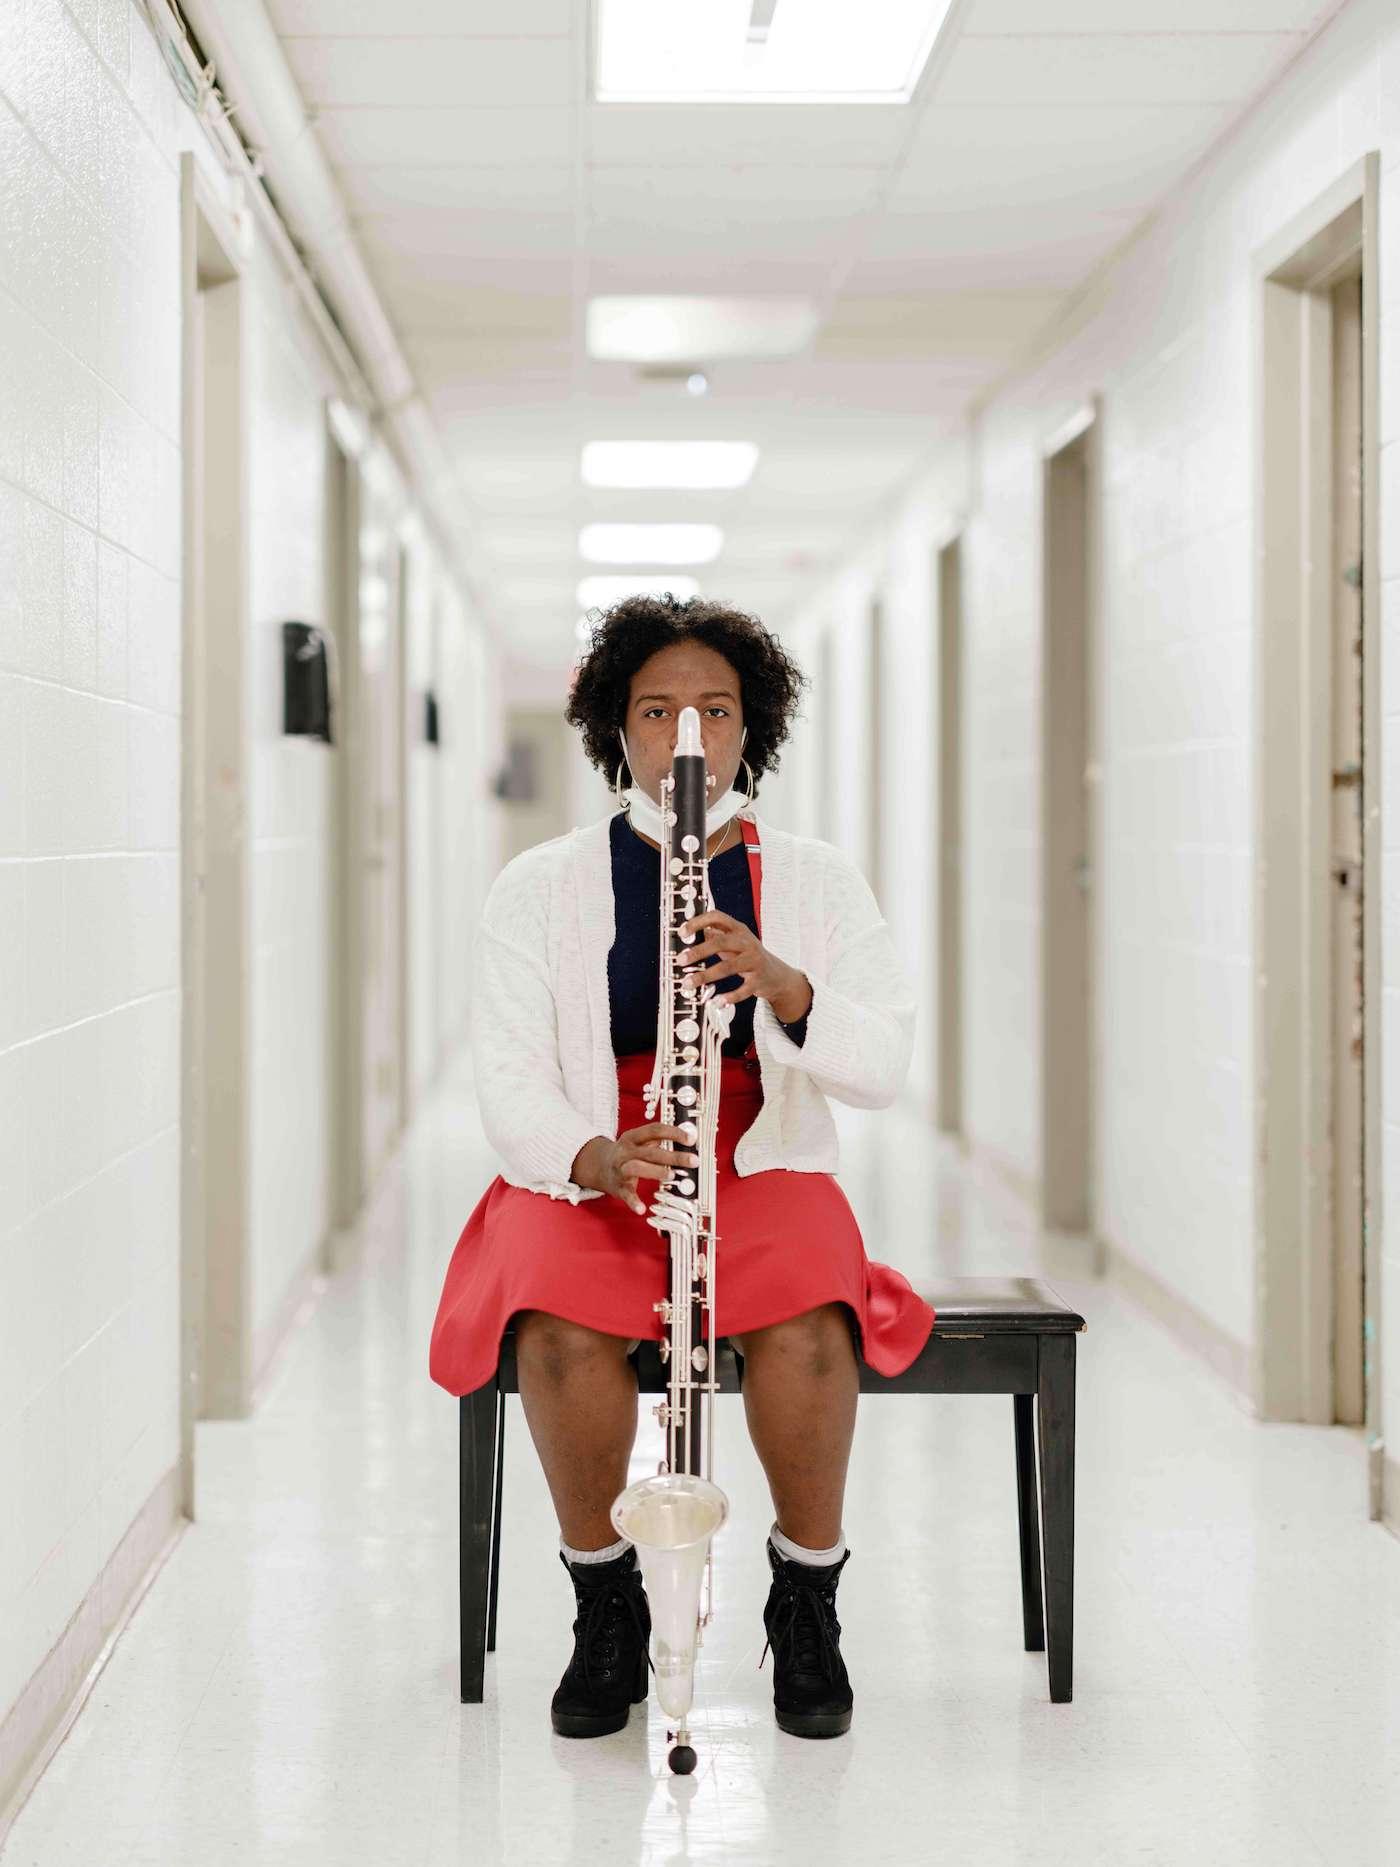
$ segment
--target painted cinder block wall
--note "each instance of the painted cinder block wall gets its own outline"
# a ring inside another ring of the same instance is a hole
[[[1355,0],[1091,284],[1033,361],[981,406],[966,432],[932,448],[930,467],[789,632],[810,667],[818,665],[822,632],[832,629],[845,707],[860,690],[865,590],[882,591],[914,685],[892,699],[891,734],[916,743],[929,728],[923,679],[935,603],[891,600],[918,582],[907,566],[958,526],[964,531],[965,1115],[969,1139],[1025,1183],[1039,1175],[1040,461],[1045,442],[1091,396],[1102,396],[1104,575],[1100,646],[1102,821],[1097,873],[1100,935],[1096,1222],[1105,1239],[1204,1316],[1245,1361],[1253,1327],[1252,1151],[1253,593],[1254,291],[1251,254],[1371,149],[1381,162],[1379,402],[1382,634],[1383,742],[1370,756],[1384,811],[1383,1008],[1383,1357],[1386,1436],[1392,1459],[1400,1447],[1400,572],[1400,15],[1383,0]],[[919,922],[898,881],[887,881],[887,912],[908,948]],[[809,734],[792,792],[815,828]],[[916,964],[931,979],[933,924],[924,918]],[[833,833],[846,841],[863,805],[848,798]],[[896,780],[889,820],[906,807]],[[846,773],[859,789],[871,765]]]
[[[0,787],[0,1493],[7,1501],[0,1546],[0,1709],[12,1705],[149,1499],[170,1518],[178,1433],[180,517],[179,107],[153,42],[127,7],[85,8],[82,21],[57,3],[0,8]]]
[[[180,1149],[181,353],[179,157],[192,149],[218,187],[219,167],[175,90],[139,8],[123,0],[8,0],[0,9],[0,1499],[0,1716],[73,1688],[51,1661],[59,1641],[85,1665],[177,1518]],[[258,237],[248,261],[250,931],[252,936],[252,1230],[254,1311],[265,1348],[325,1230],[328,748],[281,735],[281,619],[323,617],[324,400],[337,381],[272,252]],[[485,874],[493,872],[493,812],[476,777],[494,685],[494,654],[475,614],[427,548],[422,575],[442,596],[444,747],[434,817],[455,861],[446,884],[416,887],[408,918],[441,922],[415,946],[449,955],[436,1006],[447,1039],[463,1029],[467,983],[462,962]],[[0,1742],[0,1785],[16,1759]]]

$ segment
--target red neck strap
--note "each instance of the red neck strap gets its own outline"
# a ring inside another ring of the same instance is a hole
[[[761,884],[762,878],[760,837],[756,824],[748,816],[740,816],[740,826],[749,866],[755,921],[755,928],[758,939],[762,940],[761,905]],[[753,1071],[759,1067],[755,1040],[751,1039],[744,1057]]]
[[[757,937],[762,940],[761,903],[761,887],[762,877],[760,836],[757,827],[750,817],[740,817],[740,826],[749,866]]]

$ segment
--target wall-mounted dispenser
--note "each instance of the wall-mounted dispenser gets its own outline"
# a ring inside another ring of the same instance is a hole
[[[333,745],[334,643],[327,631],[301,621],[285,621],[282,625],[284,689],[284,734],[317,737]]]

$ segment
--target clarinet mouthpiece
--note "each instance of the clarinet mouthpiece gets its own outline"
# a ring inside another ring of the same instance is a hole
[[[681,710],[678,722],[678,735],[674,756],[698,756],[702,754],[701,728],[698,711],[693,707],[686,707]]]

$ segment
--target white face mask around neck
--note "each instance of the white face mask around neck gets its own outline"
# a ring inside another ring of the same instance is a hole
[[[623,792],[624,805],[635,829],[659,844],[664,842],[662,815],[659,804],[654,801],[634,783]],[[706,836],[713,835],[750,801],[745,793],[731,787],[706,808]],[[625,757],[627,753],[625,737],[620,728],[618,734]],[[746,727],[740,749],[748,736]]]

